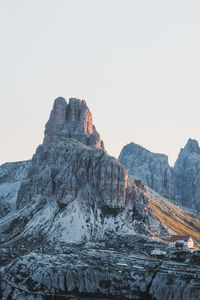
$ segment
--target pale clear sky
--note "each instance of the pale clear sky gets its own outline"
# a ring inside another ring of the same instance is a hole
[[[67,0],[0,0],[0,107],[0,162],[22,160],[31,158],[38,144],[42,142],[45,123],[47,122],[54,99],[59,96],[85,99],[93,115],[94,123],[104,141],[107,151],[112,155],[117,156],[124,145],[133,141],[153,151],[168,154],[171,164],[175,161],[179,151],[186,143],[189,137],[200,140],[200,0],[193,0]]]

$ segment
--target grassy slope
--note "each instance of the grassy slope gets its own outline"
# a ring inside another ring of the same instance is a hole
[[[155,193],[150,192],[151,196],[149,199],[149,203],[152,214],[156,217],[156,219],[160,221],[165,229],[171,234],[184,235],[191,235],[195,241],[195,244],[200,244],[200,216],[197,214],[186,208],[182,208],[176,205],[171,201],[164,198]]]

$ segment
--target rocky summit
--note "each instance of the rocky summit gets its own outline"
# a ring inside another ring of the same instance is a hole
[[[185,299],[200,299],[198,260],[199,254],[186,253],[183,258],[179,254],[174,254],[168,246],[169,234],[188,234],[192,236],[197,246],[200,242],[200,217],[194,212],[180,207],[152,190],[141,181],[130,176],[125,166],[105,152],[101,139],[92,122],[92,116],[85,102],[77,99],[70,99],[68,104],[63,98],[57,98],[46,126],[44,141],[37,149],[31,161],[5,164],[0,167],[0,203],[2,208],[0,218],[0,299],[100,299]],[[160,166],[157,170],[161,179],[160,183],[156,183],[157,176],[152,177],[155,190],[163,180],[170,181],[171,171],[167,166],[166,156],[160,156]],[[155,248],[164,253],[164,258],[154,256]],[[164,191],[170,193],[172,187],[166,183]],[[156,163],[154,161],[150,169],[146,164],[145,169],[148,174]],[[147,154],[141,148],[137,148],[144,158]],[[156,156],[152,156],[152,161],[157,160]],[[166,170],[162,173],[163,166]]]
[[[197,141],[195,140],[189,139],[185,147],[181,150],[177,160],[173,168],[169,166],[168,157],[162,154],[153,153],[142,147],[134,143],[131,143],[125,146],[120,153],[119,160],[124,166],[126,166],[132,176],[141,180],[147,185],[159,193],[169,198],[176,200],[179,205],[186,206],[200,212],[200,149]]]
[[[45,127],[45,131],[44,144],[47,144],[53,141],[55,141],[60,137],[73,138],[88,146],[95,146],[99,148],[104,148],[103,142],[101,140],[99,133],[97,132],[92,120],[92,115],[85,101],[73,98],[69,99],[69,103],[67,103],[65,99],[60,97],[55,100],[53,108],[51,112],[50,118]]]

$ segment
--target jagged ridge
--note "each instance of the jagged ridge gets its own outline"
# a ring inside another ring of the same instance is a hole
[[[125,146],[120,153],[119,160],[123,165],[127,167],[131,175],[136,178],[143,180],[145,184],[152,188],[159,193],[169,198],[176,200],[178,204],[191,208],[199,212],[200,210],[200,149],[197,141],[189,139],[185,147],[181,150],[173,169],[170,167],[168,161],[168,156],[161,154],[153,153],[134,143],[131,143]]]

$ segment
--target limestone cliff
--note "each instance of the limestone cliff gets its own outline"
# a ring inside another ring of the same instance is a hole
[[[85,101],[73,98],[69,99],[69,103],[67,103],[65,99],[60,97],[55,100],[53,108],[50,115],[50,118],[46,125],[45,130],[44,144],[47,144],[53,141],[56,141],[58,137],[73,138],[86,145],[93,146],[104,149],[104,146],[99,134],[96,130],[92,120],[92,115]]]

